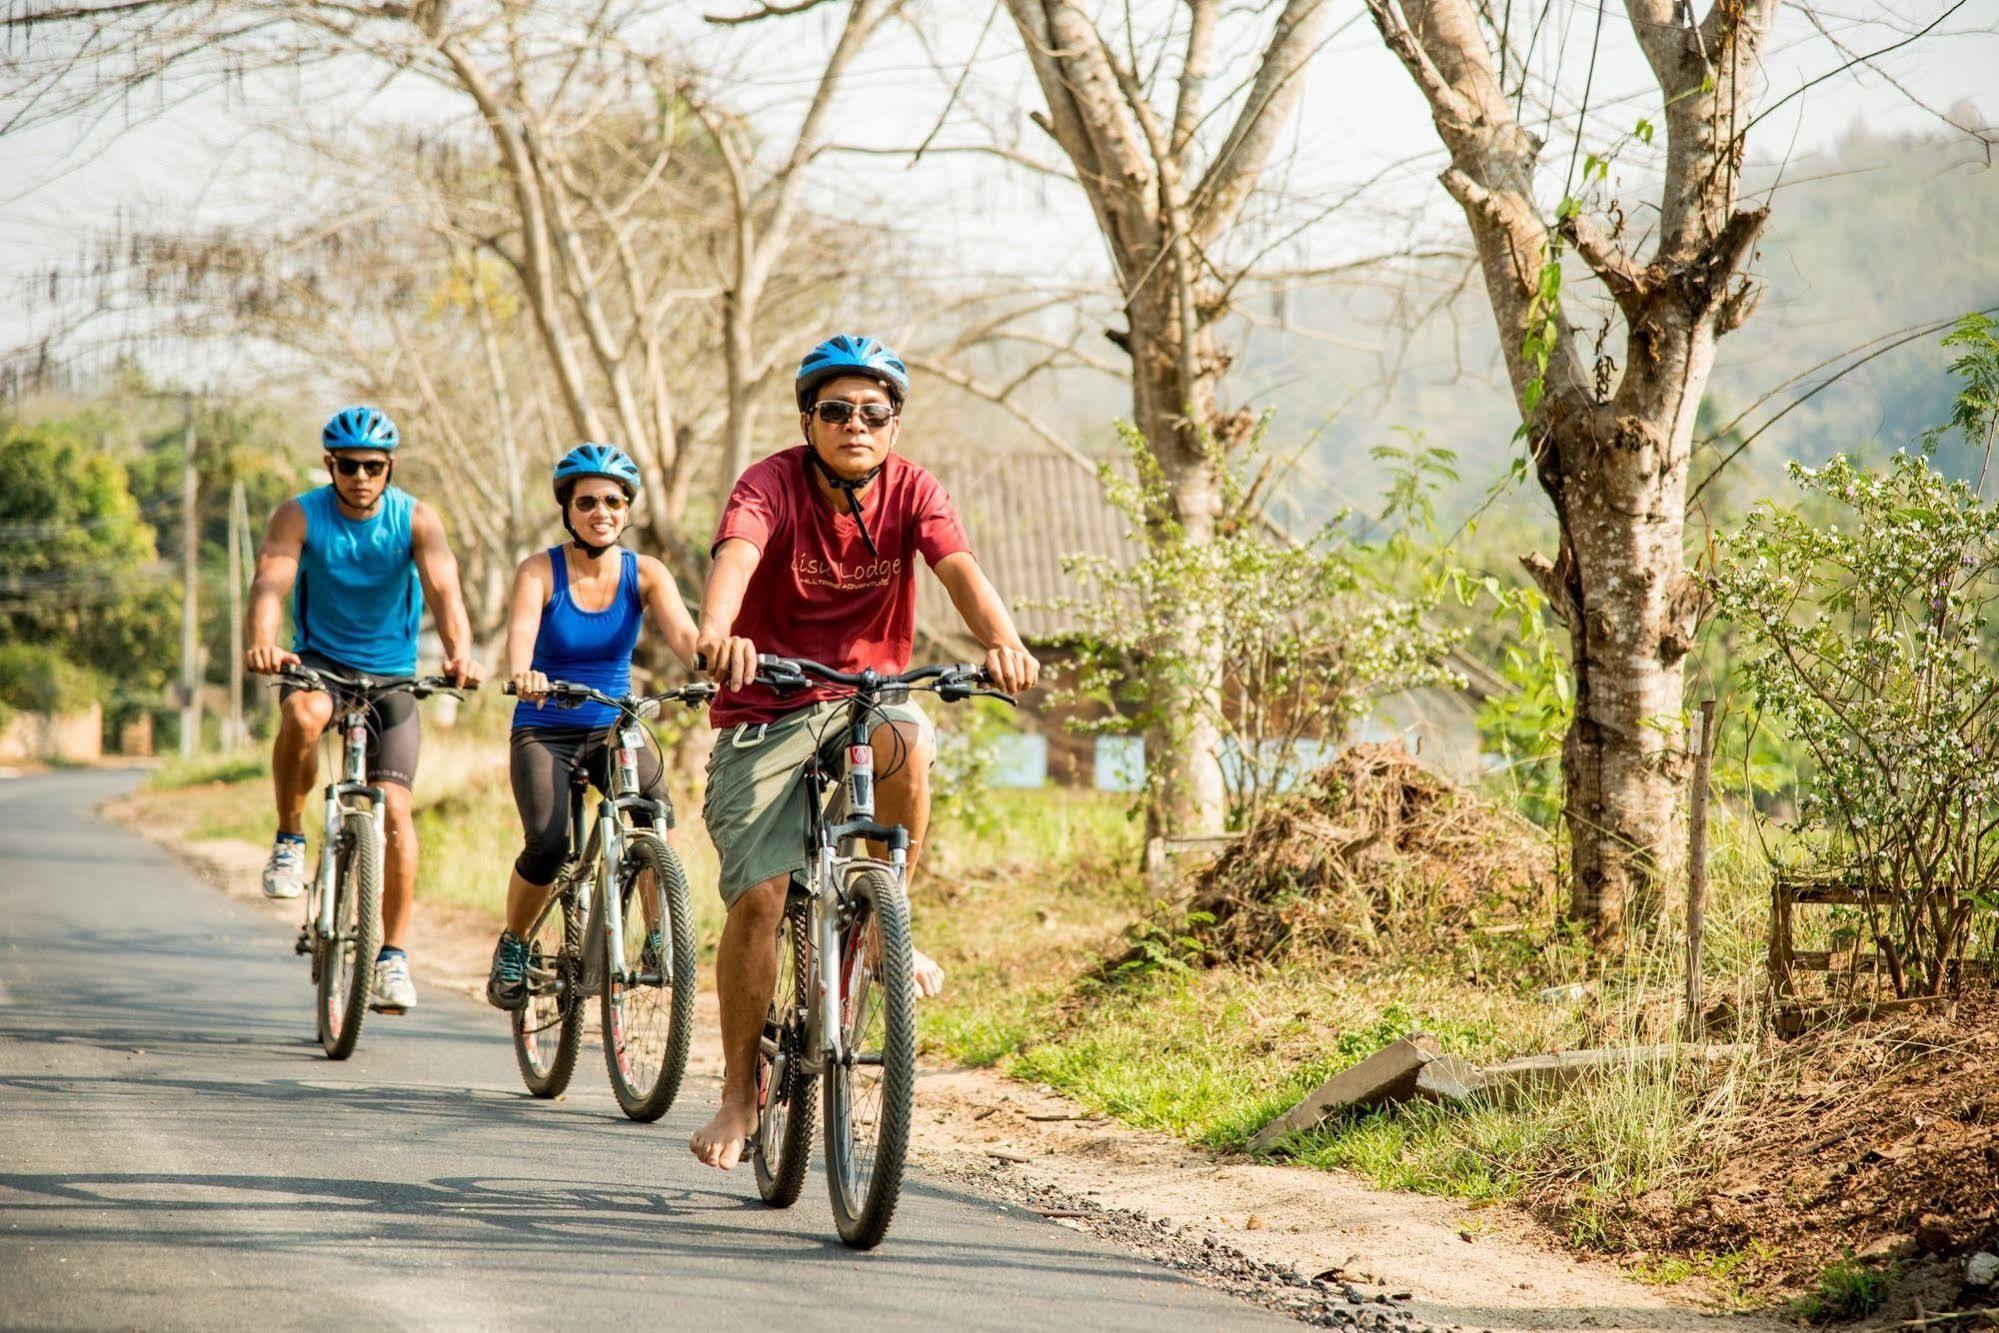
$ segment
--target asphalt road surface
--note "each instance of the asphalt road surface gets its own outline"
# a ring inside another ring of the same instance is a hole
[[[134,773],[74,771],[0,782],[0,1324],[9,1327],[573,1327],[614,1322],[639,1327],[1144,1329],[1281,1325],[1286,1322],[1018,1209],[912,1176],[886,1245],[863,1256],[837,1243],[818,1169],[798,1207],[778,1212],[759,1203],[747,1165],[725,1177],[694,1164],[684,1145],[714,1092],[695,1084],[656,1126],[627,1123],[611,1100],[597,1052],[585,1051],[567,1101],[537,1103],[520,1088],[504,1026],[491,1010],[432,988],[410,1016],[370,1016],[352,1060],[327,1062],[314,1039],[306,963],[291,953],[291,926],[232,903],[145,840],[93,817],[94,806],[136,784]]]

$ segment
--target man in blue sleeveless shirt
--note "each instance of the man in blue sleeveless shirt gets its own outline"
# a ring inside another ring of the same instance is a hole
[[[483,670],[471,657],[471,634],[456,563],[436,512],[392,484],[398,430],[384,412],[364,406],[341,410],[323,428],[322,442],[330,483],[286,502],[274,513],[259,551],[247,619],[247,665],[253,672],[272,673],[290,664],[384,677],[413,676],[417,662],[417,637],[427,597],[446,656],[443,673],[461,685],[477,685]],[[404,1013],[416,1003],[403,944],[410,916],[418,852],[409,795],[418,756],[419,724],[415,699],[403,693],[385,696],[372,707],[368,777],[386,797],[382,951],[377,959],[371,1007],[381,1012]],[[278,833],[262,876],[265,895],[292,899],[302,893],[306,876],[302,809],[317,777],[317,742],[332,718],[333,701],[325,692],[287,685],[282,693],[273,767]],[[278,647],[282,601],[291,592],[295,637],[292,651]]]

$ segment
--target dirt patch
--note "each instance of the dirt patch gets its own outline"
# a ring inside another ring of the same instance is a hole
[[[1578,1258],[1541,1239],[1539,1225],[1510,1207],[1467,1208],[1442,1200],[1371,1190],[1348,1176],[1225,1158],[1089,1116],[1064,1097],[981,1070],[929,1070],[919,1081],[915,1143],[917,1163],[934,1173],[1037,1210],[1054,1224],[1085,1230],[1201,1281],[1313,1325],[1403,1333],[1430,1328],[1472,1330],[1578,1328],[1648,1330],[1710,1328],[1716,1319],[1696,1309],[1694,1286],[1663,1290],[1638,1283],[1607,1264]],[[190,840],[178,832],[171,808],[185,796],[143,792],[107,806],[105,813],[164,842],[226,893],[290,921],[298,905],[266,902],[257,887],[264,849],[235,840]],[[496,923],[481,914],[418,901],[414,932],[423,983],[477,995],[482,987]],[[721,1068],[713,995],[705,990],[700,999],[688,1094],[705,1102],[717,1095]],[[1738,1318],[1730,1326],[1767,1327]]]
[[[1372,955],[1419,937],[1428,952],[1494,923],[1511,925],[1544,913],[1554,889],[1552,844],[1539,828],[1430,771],[1397,745],[1354,745],[1313,776],[1303,789],[1272,807],[1256,826],[1202,873],[1188,905],[1190,934],[1201,942],[1210,965],[1270,959],[1295,946]]]
[[[1999,1250],[1999,997],[1984,991],[1961,1000],[1955,1011],[1820,1031],[1775,1048],[1778,1075],[1758,1082],[1764,1093],[1717,1146],[1728,1164],[1711,1186],[1690,1202],[1646,1198],[1622,1217],[1621,1243],[1632,1249],[1751,1253],[1737,1276],[1753,1287],[1808,1290],[1829,1266],[1851,1255],[1881,1268],[1934,1269],[1947,1276],[1960,1270],[1956,1257],[1977,1250]]]

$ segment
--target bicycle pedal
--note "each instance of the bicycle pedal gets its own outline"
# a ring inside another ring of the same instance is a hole
[[[294,942],[294,953],[301,956],[309,954],[311,950],[308,930],[301,928]]]

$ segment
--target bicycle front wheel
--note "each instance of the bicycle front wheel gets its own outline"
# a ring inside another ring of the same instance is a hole
[[[634,835],[620,874],[623,978],[613,976],[608,965],[601,1000],[603,1047],[614,1095],[627,1117],[644,1123],[656,1120],[672,1106],[684,1076],[690,1044],[697,981],[694,936],[688,891],[682,867],[669,844],[657,835]]]
[[[855,878],[854,915],[843,932],[838,974],[843,1057],[825,1069],[825,1145],[828,1182],[837,1229],[844,1243],[856,1249],[871,1249],[883,1240],[898,1202],[910,1129],[915,1073],[914,985],[907,899],[900,886],[885,872],[870,869]]]
[[[538,1098],[554,1098],[567,1089],[579,1051],[584,1010],[580,1000],[582,928],[572,882],[565,876],[529,932],[526,942],[529,954],[527,970],[528,1002],[524,1008],[513,1013],[511,1023],[516,1060],[527,1089]]]
[[[319,1039],[326,1055],[333,1060],[346,1060],[355,1048],[366,1012],[380,939],[381,858],[373,818],[356,810],[345,815],[334,852],[336,862],[333,936],[320,940],[317,976],[317,1022]]]
[[[789,905],[779,928],[777,986],[760,1039],[757,1067],[758,1119],[752,1150],[753,1169],[761,1199],[775,1207],[790,1207],[800,1197],[809,1164],[810,1140],[817,1100],[815,1083],[804,1073],[805,1009],[810,1002],[809,919],[803,899]]]

